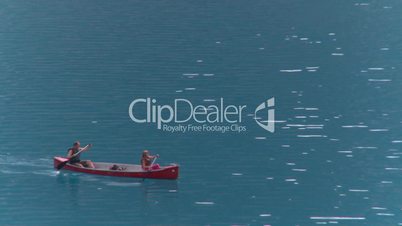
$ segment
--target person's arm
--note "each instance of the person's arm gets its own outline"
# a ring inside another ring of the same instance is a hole
[[[73,155],[73,151],[71,149],[68,151],[67,158],[71,158]]]
[[[146,165],[146,160],[145,162],[143,158],[141,161],[141,165],[144,170],[147,166]]]

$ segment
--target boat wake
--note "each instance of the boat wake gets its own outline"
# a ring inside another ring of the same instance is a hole
[[[0,165],[19,166],[39,167],[44,168],[52,168],[52,162],[51,158],[47,159],[48,158],[31,159],[31,160],[16,158],[12,156],[6,155],[0,155]]]
[[[111,186],[126,187],[136,187],[141,186],[141,183],[137,182],[107,182],[105,183],[107,186]]]
[[[0,173],[3,174],[25,174],[25,172],[16,171],[3,169],[1,171],[0,169]]]
[[[60,171],[56,171],[52,169],[53,170],[42,170],[32,171],[33,174],[40,175],[55,177],[60,174]]]
[[[56,174],[52,167],[52,162],[50,158],[48,159],[44,158],[34,159],[29,160],[8,155],[0,155],[0,174],[24,174],[31,173],[39,175],[55,176]]]

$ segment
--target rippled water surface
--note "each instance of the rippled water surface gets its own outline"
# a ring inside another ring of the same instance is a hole
[[[0,8],[0,225],[288,225],[334,224],[339,225],[402,225],[402,150],[402,82],[401,77],[402,57],[401,2],[396,0],[358,1],[160,1],[57,1],[43,0],[37,1],[1,0]],[[163,104],[171,103],[176,98],[186,98],[198,104],[218,104],[222,97],[227,104],[246,105],[251,109],[268,98],[275,97],[276,132],[271,134],[254,123],[252,111],[248,112],[242,125],[248,127],[246,132],[174,133],[158,130],[155,125],[133,123],[128,114],[128,107],[133,99],[151,97]],[[159,163],[163,165],[175,162],[181,165],[180,179],[176,181],[145,180],[105,177],[53,170],[53,155],[64,155],[73,140],[95,144],[83,157],[95,161],[138,163],[141,151],[146,148],[160,155]]]

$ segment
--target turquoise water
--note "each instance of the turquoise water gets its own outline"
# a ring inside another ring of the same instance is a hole
[[[0,200],[0,225],[274,225],[305,225],[326,224],[349,225],[402,225],[401,153],[401,65],[402,32],[399,25],[402,18],[400,1],[120,1],[4,1],[0,2]],[[170,103],[176,98],[185,98],[199,104],[217,103],[223,97],[228,104],[247,105],[251,109],[270,97],[275,97],[276,132],[269,133],[257,125],[249,113],[242,124],[248,128],[244,133],[171,133],[159,130],[152,124],[136,124],[128,116],[128,106],[135,98],[156,98],[160,104]],[[111,162],[138,163],[141,151],[147,149],[162,156],[157,162],[164,165],[174,162],[180,164],[180,178],[176,181],[144,180],[104,177],[52,170],[52,156],[64,155],[71,143],[77,139],[95,146],[81,158]]]

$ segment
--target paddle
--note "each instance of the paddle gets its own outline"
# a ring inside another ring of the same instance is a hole
[[[152,167],[158,157],[156,155],[152,162],[147,171],[149,174],[152,170]],[[142,181],[145,181],[145,178],[142,178]]]
[[[156,155],[152,162],[149,168],[151,169],[149,170],[152,170],[152,166],[153,166],[155,162],[158,157]]]
[[[87,145],[75,154],[73,155],[68,159],[63,162],[62,162],[55,168],[58,170],[62,169],[67,163],[69,163],[70,160],[78,155],[82,152],[86,150],[87,150],[87,149],[89,145]]]

